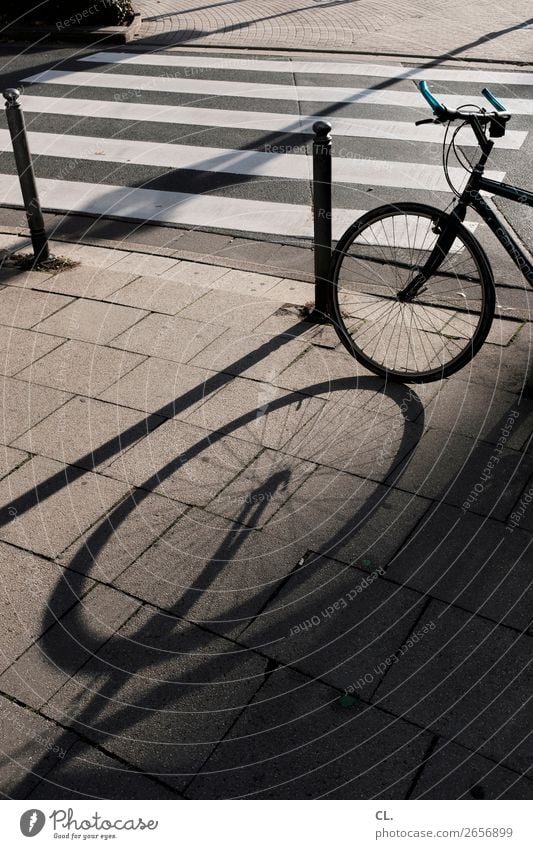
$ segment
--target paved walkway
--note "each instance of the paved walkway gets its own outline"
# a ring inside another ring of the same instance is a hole
[[[223,0],[219,3],[200,0],[136,0],[135,6],[145,17],[140,37],[161,45],[214,45],[228,48],[285,49],[361,51],[373,54],[395,54],[421,57],[448,54],[455,57],[533,63],[532,31],[533,13],[529,0],[509,0],[498,5],[489,0],[466,3],[461,0],[444,0],[440,3],[429,3],[425,0],[299,0],[274,0],[266,5],[256,0]]]
[[[441,386],[386,386],[363,370],[340,348],[331,330],[302,323],[297,310],[313,293],[308,283],[126,249],[57,243],[53,247],[81,264],[60,274],[0,271],[0,340],[3,397],[0,531],[2,655],[0,665],[1,793],[15,798],[318,798],[533,798],[530,774],[532,603],[530,545],[533,533],[531,433],[533,402],[521,393],[530,366],[531,323],[499,320],[475,364]],[[10,252],[28,243],[5,228],[0,247]]]

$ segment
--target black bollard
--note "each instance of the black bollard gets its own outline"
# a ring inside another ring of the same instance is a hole
[[[34,265],[47,261],[50,257],[48,242],[42,213],[39,201],[36,183],[28,143],[23,112],[19,101],[20,91],[14,88],[5,90],[3,95],[6,102],[6,117],[12,141],[16,165],[20,183],[34,254]]]
[[[332,249],[332,202],[331,198],[332,175],[331,154],[332,150],[331,125],[324,121],[317,121],[313,127],[315,135],[313,142],[313,195],[314,241],[315,297],[315,306],[312,316],[317,323],[328,323],[330,311],[329,305],[330,297],[330,268]]]

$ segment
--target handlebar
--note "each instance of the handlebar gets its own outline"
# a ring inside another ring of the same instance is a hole
[[[457,119],[468,120],[468,118],[475,118],[479,121],[486,123],[496,118],[495,113],[488,113],[478,112],[468,113],[457,110],[450,110],[435,97],[430,90],[426,81],[422,80],[418,84],[418,88],[435,115],[435,122],[445,122]],[[499,120],[506,120],[510,117],[503,105],[488,88],[482,88],[482,94],[496,110]]]

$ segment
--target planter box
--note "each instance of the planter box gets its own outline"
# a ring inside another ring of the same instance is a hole
[[[64,28],[59,28],[54,25],[44,25],[36,26],[18,25],[5,27],[2,34],[3,39],[13,39],[29,41],[46,38],[56,41],[75,41],[82,42],[103,41],[109,44],[124,44],[129,42],[139,33],[142,21],[140,13],[135,13],[131,21],[127,24],[117,26],[101,27],[72,25]]]

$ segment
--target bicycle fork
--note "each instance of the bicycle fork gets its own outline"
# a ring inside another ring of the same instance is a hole
[[[437,234],[438,238],[425,265],[416,272],[414,276],[403,289],[397,292],[397,299],[401,302],[409,302],[426,289],[426,283],[437,271],[453,245],[457,230],[457,222],[462,223],[466,214],[466,203],[461,200],[447,217],[447,222],[443,227],[440,219],[436,219],[433,225],[433,232]]]

